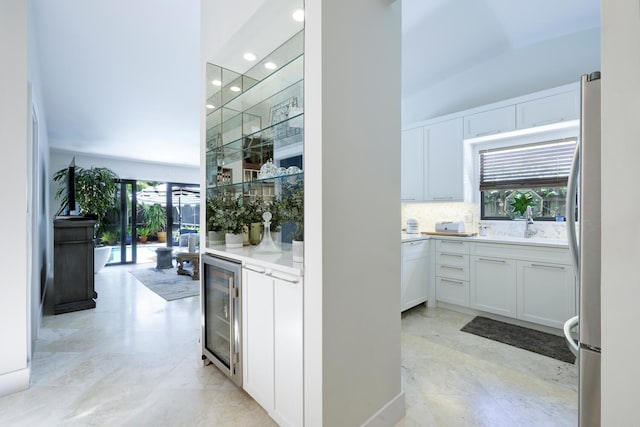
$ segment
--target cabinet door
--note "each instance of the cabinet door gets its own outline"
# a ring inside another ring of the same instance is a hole
[[[483,112],[464,117],[464,138],[471,138],[485,136],[515,130],[516,126],[515,119],[515,106],[509,106]]]
[[[576,292],[575,277],[571,266],[534,262],[518,261],[518,318],[524,320],[562,329],[565,321],[576,315]]]
[[[402,297],[401,310],[403,311],[422,303],[427,300],[428,282],[428,251],[427,253],[428,243],[427,239],[422,241],[408,242],[402,244],[403,252],[402,275],[402,283],[401,287]]]
[[[516,294],[517,287],[516,283],[517,279],[516,262],[512,260],[486,257],[471,256],[471,265],[470,307],[484,311],[515,318],[517,309]]]
[[[263,274],[245,269],[243,270],[242,297],[242,316],[243,320],[242,329],[243,335],[242,339],[243,345],[242,351],[243,365],[243,387],[262,407],[271,412],[274,405],[274,341],[273,318],[274,314],[273,305],[274,292],[273,279]]]
[[[406,202],[423,201],[423,127],[407,130],[402,132],[401,141],[401,200]]]
[[[424,128],[425,149],[424,154],[424,188],[426,200],[435,201],[463,201],[463,152],[462,119],[456,119],[436,124]]]
[[[272,416],[281,426],[303,426],[303,286],[301,278],[274,278],[274,316],[273,320],[274,334],[274,394],[274,408]]]
[[[580,111],[579,96],[579,90],[568,92],[546,97],[519,104],[516,107],[516,114],[517,128],[522,129],[550,124],[568,120],[578,119]]]

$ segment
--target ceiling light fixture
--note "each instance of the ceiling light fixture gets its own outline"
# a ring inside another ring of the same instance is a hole
[[[253,62],[254,61],[257,59],[256,55],[250,52],[248,52],[244,54],[243,57],[245,60]]]
[[[212,85],[217,86],[221,86],[222,84],[223,83],[219,80],[216,79],[211,81]]]
[[[215,106],[211,104],[207,104],[206,107],[208,109],[214,109],[215,107]]]
[[[229,89],[233,92],[239,92],[241,89],[239,87],[235,86],[231,86]]]
[[[266,62],[264,65],[265,68],[269,70],[275,70],[273,69],[277,68],[276,64],[272,62]]]
[[[298,22],[303,22],[304,20],[304,10],[302,9],[297,9],[293,12],[292,17],[293,19]]]

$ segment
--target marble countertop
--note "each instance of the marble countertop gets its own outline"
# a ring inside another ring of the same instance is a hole
[[[256,250],[256,246],[246,246],[236,249],[227,249],[224,244],[220,245],[209,245],[205,248],[204,252],[211,255],[215,255],[240,261],[243,265],[252,264],[290,274],[302,276],[304,271],[304,263],[293,262],[291,248],[291,244],[281,243],[282,251],[278,253],[262,253]]]
[[[460,240],[460,239],[472,242],[485,243],[494,243],[520,245],[538,246],[562,248],[568,248],[568,242],[565,240],[530,238],[507,236],[473,236],[467,237],[431,235],[409,234],[402,232],[401,235],[401,241],[404,242],[419,240],[429,239],[433,238],[438,239],[447,239]]]

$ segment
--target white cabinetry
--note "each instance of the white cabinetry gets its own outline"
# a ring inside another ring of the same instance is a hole
[[[534,262],[518,261],[517,271],[518,295],[518,318],[524,320],[557,328],[562,328],[565,321],[576,315],[576,290],[575,277],[571,266],[540,262]]]
[[[424,127],[424,163],[425,167],[424,174],[424,182],[425,200],[432,201],[463,201],[463,152],[462,119],[455,119]]]
[[[242,341],[243,345],[243,388],[262,406],[268,411],[271,417],[281,425],[288,426],[299,426],[303,424],[303,287],[302,277],[293,276],[257,266],[246,265],[243,269],[242,299],[243,309]]]
[[[401,290],[402,294],[401,298],[401,310],[404,311],[421,303],[427,302],[428,280],[429,240],[417,240],[402,243],[402,271]]]
[[[402,132],[401,137],[401,200],[406,202],[419,201],[423,201],[423,127],[411,129]]]
[[[516,262],[512,260],[489,257],[472,256],[470,266],[471,271],[470,286],[470,307],[476,309],[485,311],[509,317],[516,317],[517,304],[516,291],[516,281],[517,277],[516,266]]]
[[[531,101],[520,103],[516,105],[516,123],[518,129],[522,129],[551,124],[563,121],[574,120],[579,118],[580,110],[580,105],[579,90],[562,93],[537,99]]]
[[[469,243],[457,240],[436,240],[436,254],[435,267],[436,289],[436,300],[467,307],[469,306]]]
[[[516,121],[515,106],[511,105],[474,114],[464,117],[464,138],[471,138],[484,136],[506,132],[515,130],[516,126]]]

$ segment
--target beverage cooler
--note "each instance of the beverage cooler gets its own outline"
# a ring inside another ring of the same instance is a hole
[[[202,254],[202,296],[201,300],[202,310],[202,335],[201,339],[202,351],[202,360],[207,360],[214,364],[229,376],[231,380],[239,386],[242,386],[241,314],[241,263],[224,258]]]

